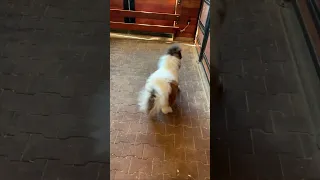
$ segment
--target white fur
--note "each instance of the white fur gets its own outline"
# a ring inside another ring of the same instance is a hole
[[[165,55],[160,58],[158,65],[158,70],[151,74],[147,80],[144,88],[140,93],[138,101],[139,101],[140,111],[146,112],[148,109],[148,103],[151,96],[151,92],[154,90],[156,92],[156,96],[154,106],[150,111],[150,115],[154,115],[161,111],[165,114],[171,113],[172,109],[169,104],[169,94],[171,93],[171,89],[170,82],[174,81],[178,82],[178,78],[180,65],[180,59],[174,56],[169,55]]]

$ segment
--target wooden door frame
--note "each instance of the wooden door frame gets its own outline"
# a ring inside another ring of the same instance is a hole
[[[315,5],[313,0],[294,0],[293,4],[297,15],[303,30],[306,41],[312,57],[313,62],[315,66],[318,77],[320,80],[320,25],[320,21],[317,13],[314,6]]]
[[[210,9],[209,9],[206,21],[204,28],[204,37],[202,43],[201,49],[199,55],[199,60],[197,61],[201,62],[205,55],[204,53],[206,48],[209,35],[210,31]],[[200,21],[200,20],[197,22],[201,24]],[[210,5],[209,3],[208,5]],[[204,2],[205,4],[205,1]]]
[[[197,27],[199,27],[199,29],[203,34],[203,38],[201,44],[200,52],[198,53],[199,59],[198,57],[198,62],[202,65],[204,72],[205,70],[206,77],[209,83],[210,83],[210,75],[211,74],[207,74],[207,70],[206,70],[202,61],[204,60],[208,69],[209,73],[210,73],[210,64],[205,54],[205,52],[209,36],[210,32],[210,12],[211,8],[210,8],[209,8],[205,24],[203,25],[200,19],[201,11],[202,13],[203,4],[205,3],[210,7],[210,1],[208,0],[202,0],[201,3],[201,8],[198,17],[199,17],[198,20]],[[198,38],[194,39],[200,44]]]

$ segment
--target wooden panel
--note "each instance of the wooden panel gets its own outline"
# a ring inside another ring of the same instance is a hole
[[[123,0],[110,0],[110,9],[124,9],[123,6]]]
[[[181,21],[180,20],[178,26],[179,26],[181,30],[185,28],[187,25],[187,21],[184,20],[187,18],[188,18],[192,21],[190,21],[190,25],[186,28],[184,32],[178,32],[176,36],[178,37],[182,37],[193,38],[195,37],[195,34],[197,26],[197,20],[199,19],[195,18],[183,17],[180,16],[180,19],[184,19]]]
[[[113,9],[124,9],[123,4],[123,0],[110,0],[110,8]],[[110,21],[120,22],[124,22],[124,18],[114,17],[110,17]]]
[[[136,11],[117,9],[110,9],[110,14],[111,18],[120,18],[122,19],[126,17],[132,17],[150,19],[166,20],[173,21],[180,20],[178,21],[186,24],[190,19],[184,18],[180,18],[180,16],[179,14],[161,13],[150,12],[142,11]],[[196,20],[194,19],[193,18],[190,22],[191,26],[192,25],[196,24]]]
[[[135,10],[138,11],[144,11],[160,13],[166,13],[175,14],[175,8],[176,0],[154,1],[156,0],[135,0]],[[173,20],[153,20],[141,18],[136,18],[136,23],[143,24],[157,25],[172,26],[174,22]]]
[[[205,28],[207,18],[208,16],[208,12],[210,8],[210,6],[206,3],[204,1],[202,8],[202,10],[200,16],[200,21]]]
[[[207,59],[210,66],[210,31],[209,33],[207,43],[206,45],[205,52],[204,52],[207,58]]]
[[[181,3],[182,9],[181,15],[182,14],[184,16],[192,17],[196,17],[197,18],[199,14],[201,5],[201,1],[199,0],[182,0],[182,5]]]
[[[130,30],[141,31],[154,32],[158,32],[163,33],[161,32],[170,33],[175,33],[178,29],[178,27],[168,26],[151,25],[143,24],[124,23],[121,22],[110,22],[110,28],[113,29],[119,29]]]
[[[183,18],[189,18],[195,20],[195,24],[191,23],[185,31],[180,33],[181,32],[177,33],[176,37],[181,37],[194,38],[195,36],[194,37],[197,27],[197,22],[198,16],[200,9],[201,5],[201,1],[199,0],[182,0],[181,6],[181,10],[180,17]],[[180,28],[184,28],[187,24],[183,23],[180,23],[179,26]]]
[[[145,18],[152,19],[165,20],[169,20],[174,21],[178,19],[179,15],[166,13],[156,13],[152,12],[138,11],[122,10],[118,9],[110,9],[110,16],[113,17],[122,17],[120,18],[128,17]]]
[[[135,0],[135,11],[143,11],[150,12],[163,13],[176,14],[174,13],[180,14],[180,19],[177,25],[182,29],[187,28],[182,32],[178,31],[175,37],[179,37],[194,38],[197,26],[198,14],[199,14],[201,1],[197,0],[182,0],[180,5],[177,5],[177,8],[175,8],[177,0],[156,1],[152,0]],[[164,26],[173,26],[174,20],[169,20],[149,19],[138,17],[140,18],[136,18],[136,23],[139,24],[161,25]],[[123,9],[123,1],[115,0],[111,0],[110,4],[110,8],[115,9]],[[123,19],[113,15],[110,20],[114,22],[123,22]],[[190,24],[188,26],[187,21],[190,20]]]

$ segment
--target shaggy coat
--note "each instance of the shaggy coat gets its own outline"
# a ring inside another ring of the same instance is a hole
[[[173,111],[171,107],[174,103],[179,90],[178,86],[178,82],[179,68],[180,70],[182,56],[180,47],[177,45],[173,45],[168,49],[166,54],[161,57],[158,63],[158,69],[154,73],[150,75],[146,82],[145,86],[140,93],[138,101],[139,101],[140,111],[146,112],[151,116],[155,115],[161,111],[162,113],[167,114]]]

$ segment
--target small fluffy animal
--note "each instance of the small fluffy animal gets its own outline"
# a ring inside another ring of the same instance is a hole
[[[154,73],[150,75],[146,82],[145,87],[141,91],[138,99],[140,108],[140,111],[147,113],[151,116],[155,115],[161,111],[162,113],[167,114],[173,112],[172,107],[171,107],[175,102],[176,97],[179,91],[178,82],[179,68],[180,70],[182,56],[181,53],[181,48],[176,44],[170,47],[165,55],[161,56],[158,65],[158,69]]]

